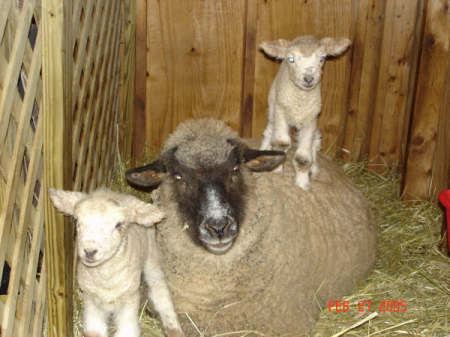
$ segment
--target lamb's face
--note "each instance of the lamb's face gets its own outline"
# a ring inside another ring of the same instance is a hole
[[[74,209],[74,216],[77,222],[77,232],[78,254],[81,262],[87,266],[92,267],[99,265],[113,257],[118,250],[121,244],[126,225],[125,220],[126,216],[124,208],[119,206],[117,202],[112,199],[87,199],[79,202]]]
[[[313,50],[306,48],[295,47],[287,49],[286,57],[284,61],[287,65],[291,81],[300,88],[307,91],[314,89],[320,82],[322,77],[322,70],[326,57],[326,53],[324,47],[318,47],[317,49]]]
[[[289,78],[296,86],[304,90],[308,91],[317,87],[321,80],[323,64],[327,56],[337,56],[343,53],[348,48],[351,42],[348,38],[336,38],[326,37],[320,40],[316,39],[314,36],[304,35],[290,41],[284,39],[280,39],[273,41],[266,41],[262,42],[261,47],[267,55],[283,60],[284,65],[288,68]]]

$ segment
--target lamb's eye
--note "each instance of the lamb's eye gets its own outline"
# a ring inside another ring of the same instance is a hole
[[[173,176],[176,181],[181,181],[182,178],[180,174],[176,173],[173,175]]]
[[[235,164],[237,165],[234,165],[233,170],[233,172],[238,172],[240,168],[239,164]]]
[[[295,57],[291,56],[289,58],[288,56],[288,60],[290,63],[294,63],[294,58]]]
[[[322,61],[320,62],[324,62],[326,58],[326,56],[321,56],[320,60]]]
[[[117,222],[115,226],[116,229],[120,229],[122,227],[122,223],[121,222]]]

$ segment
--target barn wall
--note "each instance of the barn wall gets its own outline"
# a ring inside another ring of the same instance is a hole
[[[145,105],[136,108],[134,147],[135,158],[143,155],[144,150],[156,150],[179,122],[186,119],[210,116],[222,119],[244,136],[260,137],[266,123],[267,95],[279,65],[268,58],[258,48],[262,41],[280,38],[291,39],[302,34],[313,34],[319,37],[330,36],[348,36],[353,42],[352,47],[344,56],[327,61],[325,65],[322,89],[324,102],[319,124],[324,136],[324,151],[348,160],[359,160],[368,158],[371,169],[382,171],[387,165],[403,171],[406,166],[412,119],[418,106],[414,99],[419,80],[428,81],[419,67],[427,9],[433,3],[443,6],[442,20],[448,20],[448,10],[439,0],[265,0],[213,1],[191,0],[175,5],[169,1],[137,0],[138,4],[147,11],[137,24],[137,30],[142,31],[145,44],[138,44],[136,54],[145,50],[147,58],[136,63],[137,85],[146,89],[139,92],[137,101]],[[446,64],[445,56],[437,64]]]

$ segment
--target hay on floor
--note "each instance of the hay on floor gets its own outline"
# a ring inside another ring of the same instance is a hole
[[[435,201],[402,202],[400,194],[400,175],[390,172],[380,174],[366,169],[367,162],[344,164],[344,169],[372,203],[378,229],[379,237],[376,267],[368,279],[361,283],[351,296],[335,299],[348,302],[348,311],[344,311],[343,305],[337,308],[342,311],[337,312],[336,307],[324,307],[314,330],[310,336],[318,337],[339,336],[416,336],[437,337],[450,336],[450,259],[438,249],[442,240],[440,234],[443,218],[443,211]],[[149,311],[149,305],[146,301],[142,307],[140,319],[143,337],[164,337],[159,321]],[[149,200],[149,195],[137,191],[128,186],[123,177],[127,165],[119,161],[117,173],[110,187],[115,190],[136,195],[144,200]],[[76,293],[75,336],[82,336],[80,325],[80,300]],[[226,332],[219,336],[265,336],[257,331]],[[357,310],[362,301],[366,301],[360,308],[366,308],[371,302],[371,312]]]

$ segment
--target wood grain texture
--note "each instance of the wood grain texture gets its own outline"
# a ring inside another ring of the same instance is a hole
[[[350,160],[361,160],[368,154],[374,108],[374,93],[376,90],[379,74],[379,65],[383,28],[384,24],[385,0],[362,0],[357,3],[356,30],[353,38],[352,49],[352,60],[350,80],[350,86],[348,96],[348,110],[342,147],[342,154],[345,159]]]
[[[449,51],[450,14],[447,0],[429,0],[426,12],[426,18],[415,103],[409,144],[404,187],[404,194],[406,199],[436,197],[439,191],[448,188],[448,178],[450,135],[448,131],[450,126],[449,89],[450,64]]]
[[[47,192],[49,187],[71,189],[72,183],[71,141],[72,137],[72,66],[73,62],[71,25],[72,19],[72,1],[42,0],[42,30],[43,36],[42,63],[43,78],[44,136],[43,140],[44,152],[44,209],[46,222],[45,227],[45,241],[47,280],[47,303],[48,337],[73,336],[72,319],[73,263],[73,231],[70,221],[66,220],[52,205]]]
[[[147,38],[148,22],[148,16],[151,12],[147,12],[148,4],[149,0],[136,0],[136,12],[135,59],[135,102],[133,129],[133,146],[132,150],[133,154],[133,159],[140,157],[145,153],[146,140],[147,134],[146,123],[149,106],[147,103],[147,81],[148,75],[147,60],[149,51],[149,47]],[[157,16],[157,13],[152,14]]]
[[[319,120],[319,128],[322,132],[323,136],[322,147],[325,152],[336,154],[342,146],[346,121],[349,84],[351,71],[350,63],[353,50],[351,45],[349,50],[344,54],[336,58],[328,60],[324,64],[322,83],[322,110]],[[355,28],[354,5],[354,1],[348,0],[332,1],[323,0],[321,1],[314,1],[315,6],[316,30],[319,37],[331,36],[332,37],[346,37],[353,41]]]
[[[120,90],[119,131],[120,151],[124,161],[130,160],[132,152],[135,105],[135,85],[136,63],[136,1],[121,1],[122,25],[120,48],[121,73],[120,78]],[[146,49],[143,54],[146,55]]]
[[[406,139],[404,139],[403,127],[406,122],[409,126],[407,97],[413,93],[414,86],[410,82],[411,75],[416,69],[414,53],[417,49],[415,29],[418,15],[418,1],[402,0],[388,0],[386,4],[385,19],[379,73],[379,79],[376,94],[374,115],[369,154],[369,158],[375,169],[384,170],[384,165],[398,167],[402,161],[404,163]]]
[[[205,1],[197,0],[176,2],[149,0],[147,6],[149,52],[147,59],[148,74],[147,83],[147,119],[146,123],[147,145],[150,149],[158,149],[161,144],[180,121],[191,118],[214,117],[226,121],[234,130],[239,131],[239,125],[242,90],[244,28],[245,1]]]
[[[244,53],[242,88],[241,106],[240,131],[240,136],[248,138],[252,136],[253,114],[254,110],[254,98],[255,94],[254,90],[255,76],[255,62],[257,49],[256,42],[258,15],[258,0],[246,0],[245,16]]]

